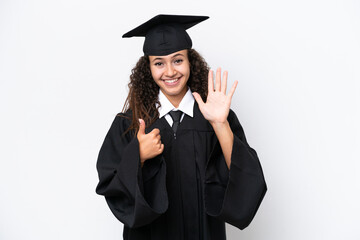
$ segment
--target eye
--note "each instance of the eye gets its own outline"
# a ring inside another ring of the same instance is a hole
[[[157,62],[153,64],[156,66],[162,66],[164,64],[161,62]]]
[[[173,62],[176,64],[179,64],[183,62],[183,59],[177,59]]]

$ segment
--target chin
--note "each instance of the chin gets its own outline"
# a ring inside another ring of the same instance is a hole
[[[185,94],[187,90],[187,86],[184,87],[178,90],[174,89],[170,89],[164,88],[161,89],[164,94],[168,96],[175,97],[177,97],[181,95],[185,95]],[[185,87],[185,91],[184,89]]]

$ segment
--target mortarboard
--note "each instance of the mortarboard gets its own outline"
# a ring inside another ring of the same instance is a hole
[[[167,15],[161,14],[156,16],[132,30],[126,33],[122,36],[123,38],[136,37],[145,37],[143,48],[144,55],[162,56],[170,54],[177,51],[188,49],[192,47],[192,42],[190,37],[185,30],[209,18],[208,16],[201,16],[179,15]]]

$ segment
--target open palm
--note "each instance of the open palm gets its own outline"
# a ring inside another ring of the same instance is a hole
[[[194,92],[193,95],[199,106],[199,108],[203,115],[205,119],[207,119],[211,124],[222,123],[227,122],[227,117],[229,113],[231,102],[232,97],[234,93],[238,82],[236,80],[230,90],[230,92],[226,96],[227,80],[228,72],[224,71],[222,79],[221,78],[221,68],[218,68],[216,73],[215,82],[215,87],[214,89],[213,74],[212,70],[209,71],[208,80],[208,94],[207,99],[205,104],[202,99],[198,93]]]

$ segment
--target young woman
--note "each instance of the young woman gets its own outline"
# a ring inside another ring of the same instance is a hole
[[[104,195],[112,212],[124,224],[123,239],[154,239],[159,240],[172,239],[221,240],[226,239],[225,230],[225,221],[241,229],[245,228],[252,220],[262,200],[267,188],[256,152],[248,145],[242,128],[235,114],[230,108],[231,100],[236,88],[236,81],[227,94],[227,71],[221,77],[221,68],[217,69],[215,76],[201,56],[192,47],[192,42],[185,30],[209,17],[198,16],[159,15],[124,35],[124,37],[145,36],[144,53],[130,75],[129,94],[124,107],[124,111],[116,116],[106,136],[98,157],[97,167],[100,180],[96,190],[98,194]]]

